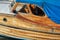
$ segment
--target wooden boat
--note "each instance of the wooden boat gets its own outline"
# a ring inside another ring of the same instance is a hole
[[[44,40],[60,40],[60,25],[53,22],[46,16],[42,16],[44,17],[34,15],[31,13],[26,14],[18,12],[18,14],[17,15],[5,14],[0,14],[0,34],[3,35],[17,38],[25,38],[33,40],[41,40],[39,39]],[[16,5],[17,7],[17,4]],[[28,5],[27,4],[27,6],[28,6]],[[16,7],[15,6],[15,8],[16,8]],[[14,9],[14,8],[13,7],[13,9]]]

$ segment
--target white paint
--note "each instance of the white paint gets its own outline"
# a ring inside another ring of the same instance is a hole
[[[11,7],[11,2],[5,1],[0,1],[0,13],[5,13],[10,14],[11,10],[10,11]]]

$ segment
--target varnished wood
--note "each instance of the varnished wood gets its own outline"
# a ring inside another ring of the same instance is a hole
[[[0,34],[7,35],[7,36],[13,36],[13,37],[17,37],[20,38],[21,36],[22,38],[29,38],[29,39],[38,40],[41,39],[41,40],[60,40],[60,34],[59,33],[60,33],[60,29],[55,28],[54,31],[52,32],[52,27],[51,26],[45,26],[46,25],[38,24],[39,23],[33,22],[34,21],[28,20],[24,18],[25,15],[27,17],[27,14],[26,15],[25,14],[20,14],[21,16],[19,16],[19,18],[17,17],[17,15],[15,16],[14,15],[8,15],[8,14],[0,14]],[[2,20],[5,18],[7,19],[7,21]],[[53,33],[52,35],[51,33]],[[28,16],[29,17],[29,15]],[[24,16],[23,15],[24,15]],[[23,17],[22,17],[23,16]],[[32,16],[31,16],[32,17]],[[53,33],[54,32],[54,33]],[[59,34],[59,35],[58,34]]]
[[[40,27],[42,26],[39,24],[33,23],[21,17],[20,19],[18,18],[16,17],[18,16],[14,17],[16,16],[6,15],[1,14],[0,17],[0,24],[2,24],[10,26],[21,28],[25,28],[37,30],[37,29],[40,30],[39,26]],[[2,19],[6,18],[8,20],[6,22]],[[46,29],[47,32],[49,29]],[[3,17],[2,18],[2,16],[3,16]],[[22,27],[20,27],[20,26],[21,26]]]
[[[0,26],[0,34],[1,34],[12,37],[23,38],[27,38],[35,40],[41,40],[39,39],[46,40],[60,40],[60,35],[52,34],[45,33],[39,32],[30,31],[18,29],[11,28],[3,26]]]
[[[59,27],[60,29],[60,25],[55,23],[47,17],[47,15],[40,17],[42,16],[38,16],[34,15],[33,14],[29,6],[31,5],[29,4],[27,4],[27,9],[25,9],[28,14],[25,15],[20,13],[17,15],[19,17],[20,15],[20,19],[22,17],[29,20],[33,21],[39,24],[44,24],[44,26],[48,26],[55,27]],[[15,11],[16,7],[20,4],[16,3],[13,8]],[[29,10],[29,14],[28,12]]]
[[[16,8],[19,4],[20,3],[15,3],[13,7],[11,9],[12,11],[16,9]]]
[[[57,24],[52,21],[46,16],[40,17],[42,16],[38,16],[31,14],[33,15],[27,14],[26,15],[24,14],[19,13],[18,16],[19,14],[21,18],[22,15],[22,17],[27,19],[30,20],[31,20],[39,24],[44,24],[44,26],[48,26],[55,27],[60,27],[60,24]]]
[[[31,13],[31,9],[29,13],[27,12],[29,14],[26,14],[18,12],[18,14],[17,15],[5,14],[0,14],[0,34],[12,37],[22,38],[26,38],[34,40],[60,40],[60,24],[57,24],[53,22],[46,16],[41,16],[43,17],[34,15]],[[15,7],[16,9],[18,2],[15,6],[14,8],[13,6],[13,10],[15,10]],[[29,6],[28,4],[27,7]],[[28,10],[29,10],[29,9],[28,8]]]

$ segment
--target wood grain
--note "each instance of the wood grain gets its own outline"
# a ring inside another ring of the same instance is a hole
[[[12,37],[22,38],[26,38],[36,40],[41,40],[39,39],[46,40],[60,40],[60,35],[51,34],[39,32],[30,31],[18,29],[11,28],[3,26],[0,26],[0,34],[1,34]]]
[[[51,29],[55,26],[47,26],[46,24],[46,26],[43,24],[39,23],[39,24],[33,21],[27,20],[25,18],[21,17],[17,18],[17,16],[10,15],[0,14],[0,24],[11,26],[19,28],[29,29],[32,30],[36,30],[41,31],[39,30],[48,31],[46,32],[50,31],[51,31]],[[2,20],[5,18],[8,20],[6,21]],[[35,19],[33,18],[32,18],[33,20]],[[24,16],[25,16],[25,15],[24,14]],[[37,20],[37,19],[36,18],[36,20]],[[59,31],[59,33],[60,33],[60,32]]]
[[[22,13],[17,14],[21,16],[19,17],[22,17],[26,19],[31,20],[39,24],[44,24],[44,26],[48,26],[55,27],[60,27],[60,24],[57,24],[50,20],[47,16],[43,16],[43,17],[30,14],[22,14],[24,13],[20,14]]]
[[[37,23],[38,22],[38,20],[40,21],[40,19],[37,19],[38,17],[37,16],[29,16],[28,14],[20,14],[15,16],[14,15],[8,15],[8,14],[0,14],[0,34],[7,35],[7,36],[13,36],[13,37],[17,37],[20,38],[21,36],[22,38],[29,38],[29,39],[38,40],[41,39],[41,40],[60,40],[60,29],[52,26],[47,26],[47,25],[44,25],[39,22],[39,23]],[[6,19],[5,21],[4,18]],[[27,18],[29,18],[27,19]],[[20,15],[20,16],[19,15]],[[6,21],[7,20],[7,21]],[[46,21],[46,20],[45,20]],[[37,21],[37,22],[36,21]]]

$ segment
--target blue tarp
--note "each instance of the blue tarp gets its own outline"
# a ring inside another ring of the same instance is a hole
[[[60,0],[16,0],[16,2],[20,2],[25,3],[34,4],[39,6],[43,8],[44,10],[44,11],[48,17],[49,18],[54,22],[58,24],[60,24]]]

